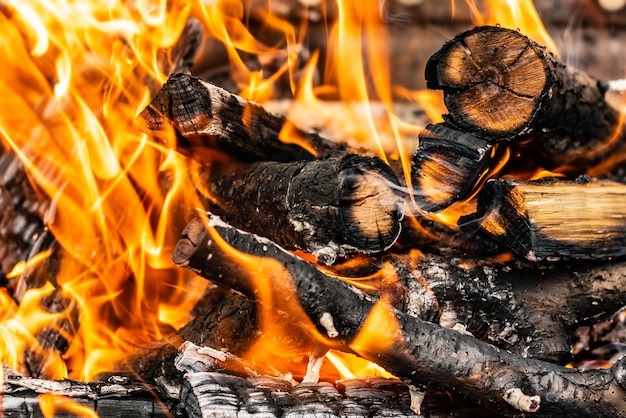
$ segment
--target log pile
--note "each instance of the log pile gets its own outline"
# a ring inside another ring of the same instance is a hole
[[[626,186],[612,181],[577,177],[624,147],[618,113],[605,101],[606,84],[567,67],[545,49],[518,32],[498,27],[479,27],[456,37],[431,58],[426,70],[428,86],[443,90],[449,113],[442,124],[431,125],[420,134],[419,147],[412,161],[412,190],[407,190],[394,162],[291,126],[299,141],[287,144],[280,132],[291,123],[256,104],[187,73],[174,73],[139,118],[154,138],[190,158],[190,173],[204,207],[192,213],[173,253],[173,262],[211,281],[194,320],[161,343],[141,349],[125,368],[149,383],[140,390],[113,377],[109,384],[60,384],[58,388],[15,375],[5,380],[3,411],[19,413],[31,409],[39,393],[72,395],[104,415],[112,409],[138,410],[139,416],[208,416],[212,413],[321,416],[438,415],[437,394],[444,393],[471,409],[461,416],[553,416],[558,413],[575,417],[626,416],[626,358],[605,369],[581,371],[567,368],[577,327],[608,318],[626,304],[624,261],[612,261],[624,255],[625,213],[619,202]],[[334,385],[321,379],[324,355],[331,349],[353,354],[380,365],[397,377],[341,381]],[[478,193],[476,212],[459,218],[458,230],[437,225],[416,239],[413,224],[429,225],[430,216]],[[569,179],[511,180],[519,167],[504,161],[505,155],[531,152],[540,157],[530,162],[553,170],[561,167]],[[419,253],[405,244],[422,240],[438,243],[437,230],[460,238],[447,255]],[[34,222],[41,246],[55,253],[49,262],[65,256],[43,232],[42,224]],[[473,240],[491,259],[467,258],[466,240]],[[12,197],[13,178],[6,173],[2,198]],[[30,277],[34,288],[40,286],[41,279],[36,268]],[[504,250],[517,254],[502,262],[497,258]],[[63,340],[50,351],[63,353]],[[26,259],[21,240],[17,257]],[[404,211],[414,201],[420,211]],[[71,329],[71,318],[58,327]],[[166,403],[154,401],[152,390]],[[448,404],[446,413],[460,413]],[[189,342],[213,348],[194,348]],[[0,230],[3,239],[11,229]]]
[[[289,121],[265,115],[242,125],[263,134],[268,145],[258,154],[256,142],[220,147],[229,130],[211,108],[224,109],[220,99],[178,100],[173,108],[160,94],[142,115],[149,129],[174,129],[179,139],[173,146],[202,163],[192,174],[209,212],[199,211],[183,231],[173,256],[174,262],[199,274],[220,287],[242,293],[256,312],[255,320],[237,319],[239,331],[251,339],[246,345],[223,338],[213,342],[232,353],[262,358],[260,341],[280,339],[281,356],[271,352],[278,364],[309,356],[309,364],[292,365],[306,385],[319,379],[322,355],[330,349],[352,353],[383,366],[408,385],[413,411],[420,412],[423,391],[444,390],[465,401],[472,398],[484,411],[510,417],[522,413],[545,417],[565,411],[573,416],[620,416],[624,409],[623,360],[608,369],[582,372],[563,367],[571,358],[574,330],[592,317],[607,317],[622,307],[621,263],[536,264],[541,260],[611,259],[622,255],[622,208],[613,203],[622,190],[618,183],[586,179],[531,182],[485,179],[516,170],[500,160],[518,146],[544,150],[537,162],[549,161],[553,167],[576,165],[566,173],[572,177],[590,168],[622,143],[611,138],[620,116],[605,100],[606,85],[561,64],[553,55],[520,33],[497,27],[480,27],[458,36],[433,57],[426,70],[429,86],[443,89],[450,114],[443,124],[432,125],[422,133],[412,169],[415,201],[425,214],[445,209],[455,202],[478,192],[478,212],[460,218],[459,228],[469,236],[485,235],[522,257],[505,263],[461,259],[462,247],[453,260],[427,255],[415,258],[406,248],[391,246],[416,218],[404,219],[401,207],[409,201],[393,171],[378,159],[359,151],[327,146],[323,138],[301,134],[307,155],[283,151],[278,132]],[[186,382],[185,396],[192,396],[199,412],[211,398],[201,388],[218,377],[206,373]],[[217,88],[188,75],[172,75],[162,94],[179,94],[172,85],[197,86],[199,98]],[[399,280],[393,284],[355,287],[355,277],[390,270]],[[561,209],[559,193],[576,196],[570,201],[572,222],[559,229],[561,218],[550,212]],[[346,220],[363,237],[374,224],[373,234],[360,246],[345,239]],[[341,262],[359,253],[365,267],[346,278]],[[208,340],[191,323],[176,340]],[[340,218],[333,232],[344,234],[320,237],[319,230]],[[254,361],[250,366],[267,375],[278,372]],[[238,106],[256,109],[255,104],[223,95]],[[204,110],[184,108],[200,101]],[[369,178],[365,167],[378,167]],[[550,192],[558,195],[552,200],[542,199]],[[280,247],[304,252],[301,257]],[[214,148],[224,155],[212,158]],[[269,129],[257,128],[268,120]],[[356,171],[344,176],[345,167]],[[593,211],[591,201],[602,209]],[[352,201],[360,210],[349,209]],[[249,138],[249,131],[237,136]]]

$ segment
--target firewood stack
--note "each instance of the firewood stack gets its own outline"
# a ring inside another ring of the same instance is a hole
[[[621,359],[608,368],[583,371],[569,368],[576,329],[609,317],[626,305],[625,251],[626,211],[620,200],[626,188],[603,162],[625,151],[619,113],[606,101],[607,84],[566,66],[542,46],[517,31],[484,25],[457,36],[431,57],[426,67],[426,85],[443,91],[448,112],[443,123],[428,125],[418,137],[419,146],[412,160],[410,190],[398,162],[373,155],[371,151],[330,140],[314,131],[290,127],[297,141],[285,141],[280,132],[292,122],[221,87],[185,72],[173,73],[139,118],[154,139],[186,156],[202,209],[179,208],[187,224],[173,253],[173,262],[211,281],[192,322],[162,342],[139,350],[124,366],[157,388],[165,403],[151,402],[139,388],[120,391],[116,376],[106,384],[73,386],[97,406],[107,394],[119,400],[140,392],[142,409],[138,414],[167,415],[166,406],[182,416],[253,414],[271,415],[354,416],[437,414],[442,392],[468,410],[455,410],[448,402],[445,415],[626,417],[626,359]],[[331,349],[354,354],[381,366],[398,377],[345,380],[334,384],[324,381],[323,357]],[[11,412],[32,409],[33,394],[66,390],[5,373],[4,392],[14,396]],[[471,198],[476,200],[475,213],[463,213],[456,228],[438,224],[435,215]],[[543,169],[559,174],[534,181],[527,173]],[[513,156],[528,156],[527,164],[521,165]],[[54,244],[42,239],[40,244],[55,250]]]
[[[574,416],[623,416],[626,405],[623,359],[607,370],[577,371],[563,366],[570,360],[573,330],[590,316],[610,314],[624,305],[622,263],[580,263],[580,259],[606,260],[623,255],[624,211],[616,202],[625,187],[616,182],[575,177],[622,147],[618,113],[605,100],[606,85],[560,63],[553,55],[521,33],[498,27],[479,27],[456,37],[431,58],[426,71],[428,86],[443,90],[449,113],[442,124],[429,126],[420,136],[420,146],[413,159],[414,198],[423,215],[403,212],[412,199],[390,165],[362,150],[336,144],[312,132],[298,131],[299,145],[285,144],[278,133],[287,120],[216,86],[186,74],[173,74],[141,116],[151,131],[175,130],[177,143],[170,145],[196,162],[190,171],[208,212],[200,211],[187,225],[173,254],[174,263],[193,271],[221,287],[245,295],[258,319],[238,318],[241,334],[251,336],[251,343],[276,339],[288,358],[309,357],[308,365],[299,377],[307,384],[318,381],[323,355],[330,349],[352,353],[383,366],[409,386],[413,411],[419,412],[425,391],[442,390],[478,403],[486,410],[506,416],[524,414],[551,416],[558,412]],[[478,192],[478,210],[459,219],[461,241],[485,235],[499,245],[497,251],[510,250],[521,256],[506,264],[463,260],[461,244],[452,259],[430,254],[415,258],[402,242],[411,241],[411,224]],[[497,174],[515,175],[501,156],[519,152],[517,146],[539,153],[534,162],[547,163],[552,170],[567,164],[564,173],[572,178],[535,181],[487,179]],[[342,260],[361,258],[366,271],[389,271],[400,280],[386,287],[355,287],[356,281],[345,277]],[[211,402],[211,393],[193,389],[205,383],[188,370],[185,396],[192,396],[199,412]],[[241,343],[222,338],[217,344],[235,354],[247,354],[245,370],[271,374],[273,366],[248,360],[251,353],[232,348]],[[206,335],[191,324],[180,336],[207,344]]]

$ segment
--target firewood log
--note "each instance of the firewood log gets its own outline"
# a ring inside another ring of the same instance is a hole
[[[399,183],[390,168],[380,159],[346,154],[344,158],[294,162],[290,163],[264,162],[249,164],[228,164],[200,167],[194,182],[206,197],[212,210],[239,228],[265,236],[282,246],[291,249],[300,249],[313,254],[324,264],[333,264],[337,258],[356,253],[374,253],[386,250],[393,245],[399,235],[404,211],[403,196],[399,191]]]
[[[485,175],[490,163],[492,145],[474,136],[457,131],[442,124],[429,124],[419,135],[419,146],[412,159],[411,174],[414,200],[420,209],[426,212],[439,212],[459,200],[467,198],[475,188],[479,187],[479,179]]]
[[[557,412],[571,416],[626,416],[626,359],[616,363],[611,369],[580,372],[537,360],[523,358],[480,341],[473,337],[443,328],[393,309],[382,300],[366,295],[344,282],[329,279],[313,268],[300,267],[289,259],[294,257],[269,241],[237,230],[215,218],[199,222],[196,220],[184,233],[175,250],[173,261],[225,286],[237,289],[260,300],[260,305],[279,301],[281,309],[275,311],[274,321],[291,323],[290,333],[298,331],[329,347],[355,353],[382,366],[418,389],[439,389],[461,394],[506,416],[516,416],[521,412],[532,413],[536,416],[551,416]],[[252,269],[243,281],[224,273],[239,263],[245,255],[254,257],[249,265]],[[290,280],[277,280],[275,260],[282,260]],[[268,297],[259,299],[259,289]],[[204,221],[208,221],[207,228],[201,228]]]
[[[489,180],[478,196],[478,207],[476,213],[459,218],[459,227],[469,233],[479,231],[487,235],[503,246],[532,261],[543,260],[553,261],[563,259],[591,259],[606,260],[626,254],[626,211],[623,204],[626,193],[626,185],[609,181],[591,180],[585,177],[575,181],[567,181],[550,178],[528,182],[512,180]]]
[[[140,115],[148,129],[155,132],[161,131],[169,124],[176,130],[176,144],[172,145],[182,153],[202,162],[213,162],[216,158],[216,152],[220,151],[232,158],[261,161],[265,160],[286,162],[301,160],[310,160],[316,157],[341,156],[348,152],[347,146],[330,142],[313,132],[306,132],[294,127],[288,137],[297,139],[298,143],[289,143],[281,138],[281,130],[289,123],[284,117],[267,112],[263,107],[214,85],[185,74],[172,74],[148,107]]]
[[[619,112],[605,100],[606,85],[582,72],[566,66],[544,48],[517,31],[496,27],[483,26],[460,34],[432,56],[426,67],[427,87],[443,90],[445,103],[450,114],[443,116],[452,125],[493,142],[505,140],[518,140],[533,137],[537,143],[537,151],[554,165],[577,164],[579,171],[611,152],[616,140],[615,135],[622,136],[619,127]]]
[[[535,264],[484,262],[425,254],[421,256],[395,255],[368,257],[356,264],[365,268],[336,265],[324,272],[316,271],[331,280],[338,276],[354,282],[362,281],[361,277],[380,277],[364,284],[377,290],[364,292],[382,296],[397,309],[408,314],[449,327],[460,324],[477,337],[499,347],[519,354],[565,364],[569,359],[574,332],[579,326],[592,323],[590,319],[599,320],[607,318],[626,304],[624,288],[623,263],[611,264],[562,264],[557,268],[539,267]],[[206,299],[211,308],[207,313],[199,314],[198,318],[180,331],[177,338],[210,345],[225,344],[229,351],[240,353],[245,348],[257,325],[251,322],[228,325],[233,321],[227,317],[217,319],[210,313],[222,304],[220,300],[233,296],[213,296],[209,294]],[[231,263],[214,270],[216,275],[226,275],[238,282],[246,282],[247,273]],[[296,257],[287,257],[288,263],[298,265],[298,269],[311,269],[307,262]],[[201,220],[195,219],[188,225],[188,230],[202,229]],[[227,333],[229,329],[239,329],[241,339]],[[236,306],[247,306],[245,301],[237,301]],[[388,276],[398,278],[389,284]],[[185,239],[181,239],[181,248],[185,248]],[[216,323],[224,323],[213,332]],[[592,303],[602,299],[602,304]]]
[[[1,406],[3,416],[19,417],[68,416],[92,416],[93,412],[102,417],[120,417],[124,416],[145,417],[160,417],[171,416],[170,410],[174,411],[177,401],[173,399],[159,399],[155,397],[155,388],[139,382],[134,382],[122,376],[112,376],[108,382],[92,382],[88,383],[69,380],[48,380],[23,377],[12,370],[5,367],[3,371],[3,396]],[[42,413],[42,404],[45,400],[48,407],[47,414]]]

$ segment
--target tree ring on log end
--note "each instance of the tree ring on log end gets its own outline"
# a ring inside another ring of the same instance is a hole
[[[430,58],[426,68],[427,87],[444,90],[444,102],[451,113],[445,117],[452,123],[473,132],[479,131],[491,137],[508,137],[520,134],[535,116],[544,97],[549,94],[550,80],[550,71],[547,67],[543,58],[548,52],[519,32],[498,27],[479,27],[458,36]]]
[[[340,213],[346,233],[348,244],[369,251],[375,252],[387,250],[394,244],[401,231],[401,221],[404,216],[404,207],[399,182],[389,167],[378,158],[360,157],[353,154],[343,158],[339,172],[338,200]]]

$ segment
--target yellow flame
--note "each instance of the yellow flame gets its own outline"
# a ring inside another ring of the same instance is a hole
[[[518,30],[536,42],[544,46],[553,53],[558,55],[558,49],[554,41],[547,31],[534,5],[533,0],[489,0],[485,2],[484,10],[477,6],[474,0],[465,0],[471,9],[477,24],[482,25],[499,25],[509,29]]]
[[[52,372],[51,377],[89,379],[110,368],[135,346],[162,337],[162,329],[181,326],[190,319],[188,312],[200,295],[204,282],[173,267],[169,257],[181,226],[166,213],[183,200],[194,206],[185,189],[193,189],[184,175],[185,160],[153,145],[137,126],[136,117],[154,91],[166,78],[171,64],[165,52],[178,40],[191,11],[189,2],[144,0],[131,3],[113,0],[79,1],[20,1],[9,2],[8,11],[0,14],[0,50],[4,59],[4,69],[0,78],[0,137],[4,147],[14,150],[26,167],[29,176],[49,208],[46,213],[47,226],[64,251],[57,277],[51,277],[71,303],[81,321],[74,335],[67,335],[71,346],[63,359],[68,366]],[[59,315],[47,314],[26,296],[21,302],[18,311],[0,325],[3,335],[17,335],[31,343],[44,324],[52,326]],[[47,252],[14,267],[10,275],[30,287],[20,275],[26,267],[37,268]],[[7,337],[0,358],[3,362],[19,365],[19,350],[9,346]]]
[[[65,413],[69,413],[74,416],[80,416],[88,418],[97,418],[98,414],[90,407],[70,398],[66,396],[50,393],[47,393],[39,395],[39,406],[44,417],[51,418],[59,416]]]

